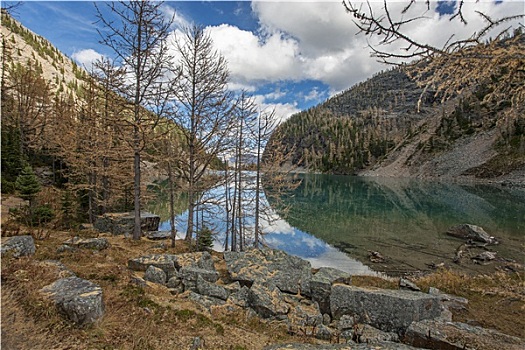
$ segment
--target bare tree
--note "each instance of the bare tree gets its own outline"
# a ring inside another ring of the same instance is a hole
[[[229,73],[225,59],[214,49],[211,37],[201,27],[195,26],[185,30],[175,43],[180,59],[177,67],[172,68],[177,78],[173,83],[173,102],[177,107],[177,111],[173,116],[174,121],[180,126],[184,145],[183,153],[185,156],[179,158],[178,168],[187,184],[188,200],[188,216],[186,240],[191,241],[194,230],[194,213],[198,200],[198,193],[204,191],[208,185],[205,180],[205,175],[212,164],[217,161],[220,154],[227,146],[229,141],[228,136],[233,122],[232,113],[232,96],[227,90],[227,85]]]
[[[160,119],[152,118],[152,114],[146,109],[155,110],[159,107],[152,104],[152,100],[163,88],[163,77],[170,58],[166,42],[173,19],[167,21],[161,9],[163,2],[145,1],[122,1],[117,3],[112,2],[105,5],[111,12],[112,16],[118,18],[117,22],[105,16],[103,11],[97,5],[97,17],[106,29],[100,32],[101,42],[113,50],[116,56],[116,62],[120,63],[127,73],[126,83],[118,93],[130,100],[132,105],[132,118],[130,122],[133,128],[132,139],[130,143],[134,156],[134,209],[135,221],[133,239],[138,240],[141,236],[140,212],[141,190],[141,156],[145,146],[145,135],[147,131],[155,128]]]
[[[389,64],[402,65],[424,88],[422,95],[432,90],[434,96],[445,100],[462,92],[466,87],[485,82],[489,83],[494,75],[498,76],[503,83],[492,86],[492,91],[485,96],[485,101],[496,100],[500,96],[509,92],[509,88],[520,90],[514,92],[516,105],[522,104],[525,99],[525,87],[518,82],[523,80],[523,54],[525,47],[524,35],[522,34],[524,13],[518,13],[493,19],[486,12],[474,11],[486,24],[465,38],[457,38],[454,34],[441,46],[432,45],[425,41],[418,41],[410,31],[410,26],[428,19],[426,14],[434,4],[429,0],[422,1],[406,0],[406,6],[398,13],[392,9],[392,4],[384,0],[381,7],[369,1],[365,3],[349,0],[344,0],[343,4],[347,12],[353,15],[355,23],[361,34],[380,39],[378,45],[370,45],[373,54],[379,61]],[[476,6],[476,4],[468,4],[463,0],[459,0],[449,21],[459,21],[466,26],[468,20],[464,14],[466,6]],[[417,10],[421,8],[421,13],[415,14]],[[515,44],[512,49],[509,40]],[[426,5],[422,7],[416,7],[422,3]],[[502,40],[507,40],[506,44],[502,44]]]

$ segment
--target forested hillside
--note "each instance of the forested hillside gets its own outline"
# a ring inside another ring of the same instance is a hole
[[[430,87],[426,89],[409,76],[402,67],[383,72],[331,98],[322,104],[293,116],[279,127],[273,135],[271,146],[268,151],[281,149],[290,154],[289,160],[292,164],[312,171],[345,174],[361,174],[387,176],[448,177],[472,176],[480,178],[494,178],[517,172],[525,172],[525,118],[520,100],[523,93],[524,60],[510,54],[524,49],[524,35],[518,30],[514,35],[476,49],[485,51],[488,57],[495,50],[507,50],[512,59],[500,66],[487,66],[492,72],[490,79],[462,85],[462,90],[445,98]],[[446,86],[447,80],[443,79],[438,83]]]

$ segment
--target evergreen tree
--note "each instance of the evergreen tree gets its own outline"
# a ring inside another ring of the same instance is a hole
[[[17,178],[15,184],[16,188],[19,192],[21,198],[29,200],[31,206],[33,200],[38,192],[40,192],[41,187],[39,182],[30,165],[26,165],[20,174]]]

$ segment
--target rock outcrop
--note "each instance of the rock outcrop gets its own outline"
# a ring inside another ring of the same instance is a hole
[[[1,256],[3,257],[6,255],[11,254],[13,257],[18,258],[24,256],[29,256],[34,254],[36,250],[33,237],[30,235],[24,235],[22,236],[15,236],[6,238],[2,240],[1,251]]]
[[[64,245],[69,247],[81,249],[103,250],[109,248],[109,241],[105,238],[87,238],[83,239],[78,237],[74,237],[64,242]]]
[[[241,283],[250,285],[259,280],[264,280],[274,285],[282,291],[295,294],[298,293],[305,295],[310,295],[310,282],[312,278],[311,265],[309,262],[294,256],[289,255],[280,250],[266,249],[259,250],[255,249],[244,252],[225,252],[224,256],[229,274],[232,279]]]
[[[130,212],[128,213],[108,213],[101,216],[97,217],[94,224],[94,228],[102,232],[108,232],[114,235],[120,235],[122,234],[127,236],[133,234],[134,226],[134,214]],[[158,231],[160,220],[159,216],[146,212],[141,212],[141,232],[154,231]]]
[[[89,281],[76,277],[69,277],[60,279],[49,285],[41,289],[41,292],[52,299],[55,303],[59,311],[69,320],[80,326],[88,325],[94,323],[102,317],[104,313],[103,293],[101,288],[97,285]]]
[[[337,319],[344,315],[349,315],[355,317],[359,323],[365,323],[388,332],[405,332],[412,322],[427,319],[434,319],[441,316],[443,309],[437,297],[423,293],[399,290],[368,289],[345,285],[333,285],[330,297],[330,304],[332,316]]]

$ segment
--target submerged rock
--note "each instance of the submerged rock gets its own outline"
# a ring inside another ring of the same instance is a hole
[[[498,240],[494,237],[490,236],[484,229],[478,226],[469,224],[462,224],[449,228],[446,233],[446,234],[450,236],[466,240],[471,240],[489,244],[499,244]]]

